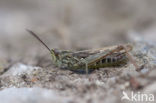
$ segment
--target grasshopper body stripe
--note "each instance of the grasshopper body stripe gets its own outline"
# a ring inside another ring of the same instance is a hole
[[[119,66],[120,64],[124,64],[127,60],[127,58],[125,54],[122,54],[119,53],[115,54],[113,57],[113,55],[105,58],[96,62],[94,63],[96,64],[89,66],[92,68],[98,68],[108,66]],[[119,56],[116,56],[117,55]]]
[[[90,70],[91,70],[99,68],[114,66],[119,66],[126,63],[129,59],[133,64],[136,67],[138,67],[136,63],[135,63],[133,59],[128,52],[132,50],[132,46],[130,45],[122,45],[105,48],[98,49],[92,50],[87,50],[74,52],[72,51],[63,50],[53,49],[49,49],[49,48],[35,33],[30,30],[26,30],[43,44],[51,54],[52,58],[52,61],[54,65],[60,68],[65,68],[73,71],[84,70],[87,74],[89,69]]]

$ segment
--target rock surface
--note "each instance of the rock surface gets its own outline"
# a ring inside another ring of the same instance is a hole
[[[0,26],[0,103],[129,103],[137,101],[121,100],[121,98],[126,94],[130,97],[132,92],[137,94],[146,93],[156,96],[156,68],[156,30],[156,19],[155,8],[156,0],[43,0],[0,0],[0,23],[2,23]],[[25,31],[26,28],[32,30],[51,48],[79,50],[99,48],[107,46],[131,43],[133,47],[133,51],[130,52],[135,61],[135,63],[142,67],[138,71],[130,61],[126,66],[107,68],[101,68],[88,75],[75,73],[69,70],[63,70],[56,67],[52,64],[51,56],[41,44]]]
[[[156,91],[154,88],[156,76],[155,77],[156,72],[155,68],[156,64],[155,65],[156,59],[156,46],[142,40],[136,41],[137,36],[131,36],[131,40],[134,42],[135,39],[134,49],[131,53],[135,58],[135,59],[140,66],[143,65],[145,66],[141,70],[137,71],[134,66],[130,63],[126,66],[118,68],[102,68],[93,72],[89,76],[82,74],[77,74],[67,70],[62,70],[51,65],[48,67],[39,67],[31,66],[20,63],[12,65],[7,71],[2,73],[0,77],[0,99],[2,103],[10,103],[12,100],[15,103],[35,103],[33,102],[42,103],[49,103],[53,102],[58,103],[77,103],[82,102],[80,103],[90,102],[94,103],[97,102],[102,103],[100,102],[110,103],[108,102],[114,103],[118,102],[122,103],[129,102],[125,100],[121,100],[122,94],[123,91],[130,94],[132,92],[152,93],[155,97]]]
[[[35,88],[7,88],[9,89],[2,90],[0,93],[0,100],[1,100],[0,102],[3,103],[65,103],[70,102],[69,97],[62,97],[57,94],[53,91],[47,90],[49,89]]]

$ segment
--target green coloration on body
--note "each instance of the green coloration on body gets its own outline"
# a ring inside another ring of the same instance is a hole
[[[26,30],[31,34],[43,44],[51,54],[52,58],[52,61],[54,65],[60,68],[65,69],[66,69],[78,72],[83,72],[85,71],[87,73],[93,70],[100,68],[109,67],[120,66],[127,63],[128,59],[127,55],[125,54],[129,51],[132,50],[132,46],[131,45],[127,45],[123,46],[122,45],[113,47],[103,48],[95,50],[90,50],[78,51],[74,52],[72,51],[52,49],[50,50],[48,46],[33,32],[29,30]]]
[[[84,51],[76,52],[77,53],[70,51],[53,50],[55,49],[51,50],[52,54],[51,52],[52,60],[54,65],[60,68],[67,69],[78,72],[86,72],[86,64],[88,67],[88,72],[91,71],[95,70],[95,69],[107,67],[112,67],[124,65],[127,63],[128,59],[129,58],[127,58],[125,53],[119,53],[121,52],[115,53],[113,53],[113,54],[106,57],[100,60],[100,58],[98,61],[94,62],[96,60],[101,57],[105,55],[110,52],[108,50],[104,52],[95,53],[83,52]],[[88,63],[93,62],[95,63],[90,64]]]

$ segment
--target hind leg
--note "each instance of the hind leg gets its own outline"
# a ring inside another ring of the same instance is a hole
[[[142,65],[141,67],[137,65],[135,60],[133,58],[128,52],[133,49],[132,48],[129,44],[127,47],[126,47],[122,45],[120,46],[123,47],[123,51],[124,49],[127,56],[131,63],[135,66],[136,70],[141,70],[139,69],[143,67]],[[128,51],[128,47],[129,45],[129,49]]]

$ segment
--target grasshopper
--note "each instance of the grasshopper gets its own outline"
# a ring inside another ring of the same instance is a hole
[[[76,52],[66,50],[50,49],[49,48],[33,31],[27,29],[27,31],[43,44],[47,49],[50,52],[52,59],[53,64],[58,67],[64,69],[68,69],[72,71],[80,72],[84,72],[87,74],[92,71],[96,69],[107,67],[112,67],[124,65],[130,60],[137,69],[138,67],[138,66],[135,62],[132,57],[128,52],[132,50],[132,46],[128,44],[126,45],[121,45],[104,48],[97,49],[91,50],[76,51]]]

